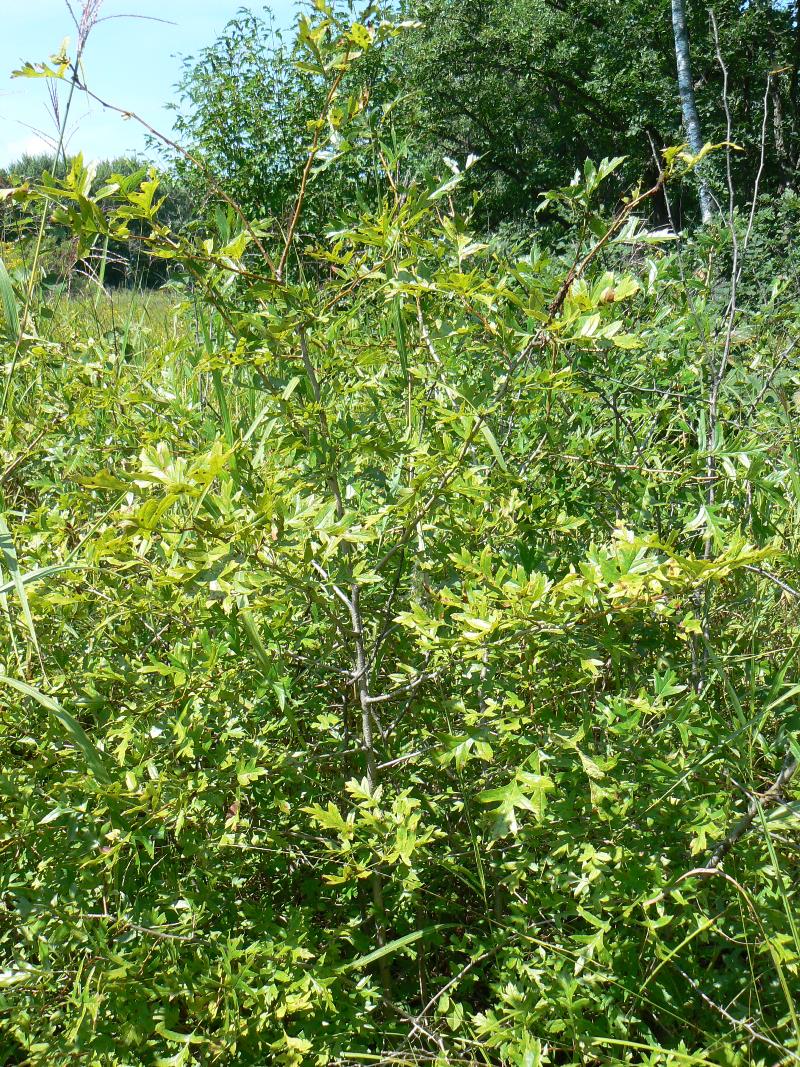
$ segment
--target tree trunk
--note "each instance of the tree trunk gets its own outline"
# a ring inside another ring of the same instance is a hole
[[[703,146],[699,115],[697,109],[691,72],[689,39],[686,23],[686,12],[684,0],[671,0],[672,19],[677,65],[677,77],[684,125],[690,150],[695,155],[699,153]],[[701,173],[699,179],[699,197],[702,221],[707,224],[712,218],[712,203],[707,183]]]
[[[791,94],[793,103],[796,102],[798,82],[800,75],[800,71],[798,68],[798,60],[800,60],[800,0],[796,0],[794,8],[794,30],[793,53],[794,63],[791,78]]]

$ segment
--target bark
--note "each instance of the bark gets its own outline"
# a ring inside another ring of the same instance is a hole
[[[697,108],[691,71],[689,38],[686,23],[686,10],[684,0],[671,0],[673,32],[674,36],[677,66],[677,76],[683,121],[690,150],[694,154],[698,154],[703,146],[700,121]],[[712,205],[709,188],[701,173],[699,179],[699,197],[702,221],[706,223],[712,219]]]
[[[775,781],[765,793],[752,799],[746,812],[718,846],[707,864],[707,868],[717,868],[736,844],[747,832],[755,821],[760,811],[769,805],[782,799],[783,792],[791,782],[798,769],[799,761],[790,754],[786,758],[779,774]]]
[[[800,0],[796,0],[794,8],[794,30],[793,53],[793,68],[790,80],[790,98],[793,107],[796,111],[798,103],[798,88],[800,84]]]

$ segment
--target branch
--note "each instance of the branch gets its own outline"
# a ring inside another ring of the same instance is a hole
[[[476,966],[493,954],[498,949],[494,948],[484,952],[476,958],[469,961],[457,974],[432,996],[419,1013],[412,1021],[413,1025],[406,1039],[410,1041],[416,1032],[421,1030],[421,1023],[431,1009],[449,990],[455,986]]]
[[[568,273],[555,299],[549,309],[549,323],[560,312],[574,282],[624,224],[627,219],[640,205],[660,192],[666,180],[666,175],[662,170],[653,186],[630,201],[617,213],[609,228],[603,236],[589,251]]]
[[[331,581],[331,587],[334,593],[342,602],[346,607],[352,616],[353,605],[351,601],[339,586]],[[312,568],[316,571],[325,582],[330,582],[330,578],[328,572],[316,561],[312,559],[311,564]]]
[[[332,103],[343,77],[350,57],[349,48],[344,60],[344,65],[330,85],[323,107],[319,122],[315,128],[312,141],[302,173],[299,190],[289,224],[282,253],[275,274],[278,281],[282,281],[285,268],[291,248],[296,227],[300,217],[305,198],[307,185],[311,170],[319,149],[321,124],[327,116]]]
[[[402,694],[412,692],[425,681],[435,678],[439,672],[435,671],[420,674],[410,682],[391,691],[380,695],[367,697],[368,703],[373,704],[385,702],[393,699]]]
[[[117,916],[101,913],[83,913],[78,917],[82,920],[92,920],[105,921],[143,934],[161,939],[186,942],[197,941],[195,935],[188,935],[173,933],[166,929],[142,926],[131,921],[122,916]]]
[[[744,569],[754,573],[771,581],[785,592],[800,600],[800,592],[792,587],[772,573],[755,566],[745,564]]]
[[[442,476],[429,497],[406,523],[401,533],[399,541],[385,552],[375,566],[375,570],[379,572],[396,553],[404,548],[412,532],[440,495],[450,484],[462,468],[463,461],[491,411],[500,404],[508,392],[517,370],[528,361],[535,352],[545,346],[550,328],[562,310],[573,284],[620,229],[632,212],[662,189],[667,175],[662,171],[652,187],[629,201],[618,211],[606,232],[580,261],[573,264],[548,309],[548,317],[510,364],[493,397],[487,410],[477,414],[453,464]]]
[[[753,798],[745,814],[717,847],[706,865],[708,869],[716,869],[739,841],[749,830],[763,806],[776,802],[781,799],[784,788],[790,783],[798,768],[799,762],[790,752],[786,757],[782,768],[776,780],[764,794]]]
[[[204,176],[212,189],[235,213],[250,236],[264,261],[272,272],[276,283],[280,281],[271,259],[266,249],[242,208],[223,188],[215,178],[206,164],[169,137],[159,131],[136,113],[108,102],[89,89],[87,85],[79,80],[76,72],[73,84],[88,97],[103,107],[139,124],[152,136],[180,155],[198,169]]]
[[[746,1020],[738,1018],[730,1013],[721,1005],[717,1003],[704,993],[697,982],[681,968],[677,964],[673,964],[675,968],[706,1004],[713,1009],[734,1026],[744,1029],[754,1040],[761,1042],[785,1054],[788,1050],[782,1045],[756,1030],[754,1026]]]

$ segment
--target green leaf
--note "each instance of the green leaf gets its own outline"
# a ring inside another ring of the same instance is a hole
[[[497,441],[493,433],[487,423],[483,421],[480,428],[482,434],[490,448],[498,464],[503,471],[507,471],[507,466]]]
[[[504,786],[483,791],[476,798],[480,803],[495,804],[492,813],[496,816],[491,831],[491,835],[494,840],[510,833],[516,835],[519,829],[517,811],[524,810],[532,813],[536,819],[541,818],[546,794],[554,788],[554,784],[549,777],[522,771]]]
[[[428,194],[428,201],[434,202],[451,193],[462,181],[463,175],[459,173],[456,173],[437,187],[437,188]]]
[[[588,777],[593,780],[599,780],[604,777],[604,773],[594,760],[582,751],[577,749],[583,768]]]
[[[436,924],[413,932],[396,939],[377,949],[348,963],[340,969],[344,972],[364,968],[388,955],[394,953],[428,935],[439,930],[450,928],[455,924]]]

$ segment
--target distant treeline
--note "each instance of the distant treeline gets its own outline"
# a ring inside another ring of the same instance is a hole
[[[68,228],[52,218],[45,233],[45,247],[42,262],[46,276],[56,282],[68,275],[74,280],[83,277],[112,287],[159,286],[167,280],[168,273],[164,261],[148,254],[142,241],[135,237],[124,242],[112,240],[94,247],[88,255],[78,258],[76,245]],[[56,158],[51,154],[25,154],[12,163],[0,169],[0,188],[17,187],[26,183],[32,187],[62,181],[71,168],[75,157],[69,155]],[[199,215],[188,191],[168,170],[160,175],[159,198],[164,200],[159,212],[160,220],[178,233]],[[37,231],[39,219],[31,217],[25,209],[12,201],[0,204],[0,240],[7,245],[12,245],[17,258],[24,263],[30,239]],[[93,184],[95,188],[112,181],[116,177],[145,179],[153,164],[145,159],[124,156],[92,163],[95,173]]]

